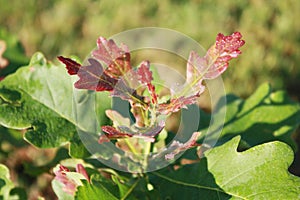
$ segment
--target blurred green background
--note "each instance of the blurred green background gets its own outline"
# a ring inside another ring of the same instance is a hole
[[[200,43],[204,48],[208,48],[215,40],[217,33],[230,34],[235,31],[239,31],[243,34],[247,44],[242,48],[243,54],[235,61],[231,63],[228,72],[223,75],[227,92],[233,92],[238,95],[245,97],[252,93],[258,85],[264,82],[270,82],[275,89],[287,89],[294,98],[299,99],[300,89],[300,43],[300,0],[275,1],[267,0],[201,0],[183,1],[179,0],[149,1],[133,0],[121,1],[115,0],[95,1],[91,0],[71,1],[46,0],[42,1],[34,0],[25,2],[14,0],[8,1],[0,0],[0,18],[1,28],[16,35],[25,47],[26,53],[30,57],[35,51],[42,51],[49,60],[54,60],[57,55],[77,55],[83,59],[95,46],[95,41],[99,35],[107,37],[125,30],[139,27],[154,26],[173,29],[181,32],[191,37]]]

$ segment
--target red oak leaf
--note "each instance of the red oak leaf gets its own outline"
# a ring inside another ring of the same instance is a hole
[[[132,130],[131,128],[124,126],[119,126],[118,128],[122,131],[128,133],[133,134],[134,137],[146,137],[153,138],[162,131],[165,126],[165,121],[161,120],[160,122],[154,124],[153,126],[149,127],[135,127],[135,130]]]
[[[77,172],[83,175],[86,179],[87,180],[90,182],[90,180],[86,171],[83,165],[81,164],[77,164],[76,167],[76,172]]]
[[[187,105],[195,104],[196,103],[198,98],[200,95],[201,94],[197,94],[192,96],[186,97],[182,96],[178,98],[171,99],[169,103],[165,103],[161,104],[158,105],[158,112],[161,114],[166,115],[172,113],[177,112],[182,108],[187,108]]]
[[[144,97],[140,95],[137,94],[136,90],[128,86],[127,81],[122,78],[117,82],[117,83],[112,93],[111,94],[112,96],[122,98],[120,99],[126,100],[132,103],[135,102],[139,102],[143,104],[144,104]]]
[[[165,159],[168,160],[174,159],[175,155],[179,154],[179,153],[187,150],[194,147],[200,146],[202,144],[198,144],[197,141],[198,139],[201,134],[200,132],[194,132],[190,139],[187,142],[183,143],[177,141],[173,141],[170,146],[173,150],[171,153],[165,155]]]
[[[3,53],[5,52],[6,48],[6,42],[2,40],[0,40],[0,69],[5,68],[7,65],[8,67],[9,61],[3,57]]]
[[[106,133],[107,133],[106,135],[102,134],[98,140],[98,143],[101,144],[104,142],[110,142],[108,141],[113,140],[123,138],[128,138],[133,136],[133,134],[126,133],[118,130],[115,128],[111,126],[102,126],[101,129]]]
[[[78,183],[76,183],[76,181],[67,176],[67,172],[68,174],[70,171],[68,168],[60,164],[59,169],[54,171],[55,177],[56,180],[60,182],[64,185],[62,189],[63,189],[63,191],[73,196],[76,192],[77,191]],[[83,175],[83,176],[87,181],[91,181],[90,180],[86,171],[83,165],[81,164],[77,164],[76,168],[76,172]]]
[[[132,130],[132,129],[126,126],[118,126],[118,129],[115,128],[111,126],[103,126],[101,127],[103,132],[108,133],[105,135],[101,135],[98,141],[99,145],[100,144],[104,142],[108,142],[111,140],[134,137],[135,138],[139,138],[149,142],[154,142],[155,138],[154,137],[162,131],[165,125],[165,121],[162,121],[151,127],[145,128],[141,128],[136,130]]]
[[[62,56],[58,56],[57,58],[63,63],[65,64],[69,74],[72,75],[76,75],[78,72],[81,66],[80,64],[73,60],[69,58],[66,58]]]
[[[81,66],[80,70],[77,73],[80,79],[75,83],[75,87],[79,89],[86,89],[100,91],[112,91],[118,80],[107,75],[102,66],[98,61],[92,58],[91,58],[87,61],[91,64],[86,66]]]
[[[122,45],[121,44],[119,48],[112,39],[108,40],[102,37],[99,37],[97,41],[97,49],[92,52],[93,56],[100,61],[102,61],[108,66],[106,70],[106,73],[112,77],[118,77],[125,74],[130,70],[132,69],[132,68],[130,64],[130,55],[127,45]]]
[[[139,65],[141,66],[137,69],[137,73],[139,77],[138,77],[140,82],[144,84],[149,84],[153,80],[152,73],[149,68],[150,68],[150,64],[149,61],[144,61]]]
[[[66,58],[62,56],[57,57],[61,62],[65,64],[69,74],[72,75],[79,75],[79,80],[73,85],[78,89],[86,89],[100,91],[112,91],[118,80],[107,75],[106,71],[104,71],[102,66],[96,59],[90,58],[88,59],[89,65],[85,66],[82,66],[78,63],[69,58]]]
[[[140,82],[141,83],[146,85],[150,94],[152,98],[152,103],[155,104],[157,103],[157,95],[155,91],[155,87],[151,82],[153,79],[152,72],[150,70],[150,65],[149,61],[143,61],[140,65],[140,66],[137,70],[138,79]]]
[[[245,44],[245,40],[241,40],[242,36],[240,32],[236,32],[229,36],[224,36],[223,34],[219,33],[216,39],[215,45],[211,46],[204,57],[200,57],[197,53],[191,51],[187,65],[187,82],[191,83],[193,82],[197,82],[196,85],[204,79],[213,79],[217,77],[221,74],[228,68],[229,62],[232,58],[236,58],[242,52],[238,49]]]

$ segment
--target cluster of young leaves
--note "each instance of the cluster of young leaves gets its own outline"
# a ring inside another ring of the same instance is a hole
[[[121,44],[119,48],[113,40],[108,40],[102,37],[97,40],[97,49],[93,51],[91,56],[88,60],[88,64],[82,65],[71,59],[59,55],[58,59],[65,64],[70,75],[78,75],[79,79],[74,85],[77,89],[85,89],[97,91],[109,91],[111,96],[118,97],[129,102],[131,106],[131,111],[135,119],[134,125],[130,125],[129,119],[123,117],[116,111],[109,111],[109,116],[112,121],[120,121],[112,126],[102,126],[102,131],[107,133],[100,136],[99,143],[108,142],[113,139],[113,140],[125,138],[141,138],[147,141],[155,142],[155,137],[164,129],[166,116],[197,102],[198,97],[204,92],[204,88],[203,82],[208,79],[214,79],[221,75],[227,68],[231,59],[236,57],[242,52],[238,49],[246,43],[241,38],[242,36],[238,31],[229,36],[225,36],[221,33],[217,36],[215,44],[209,49],[204,57],[200,57],[196,52],[191,51],[187,64],[186,82],[184,86],[176,90],[170,90],[171,97],[166,103],[158,100],[163,97],[155,91],[155,87],[152,83],[153,79],[149,61],[143,61],[135,70],[132,66],[128,46]],[[196,141],[200,133],[197,132],[192,135],[192,140],[186,144],[176,143],[172,143],[176,150],[170,155],[166,155],[166,158],[172,158],[179,152],[198,145]],[[147,154],[151,152],[143,152]],[[128,145],[129,149],[132,146]]]
[[[205,152],[202,159],[193,164],[185,165],[172,164],[168,167],[159,171],[140,175],[120,173],[91,161],[76,132],[76,127],[80,126],[73,117],[72,110],[72,81],[62,65],[56,65],[47,61],[41,53],[37,53],[32,58],[29,65],[8,76],[0,82],[0,124],[6,127],[16,129],[27,129],[24,138],[30,143],[41,148],[56,147],[69,143],[71,156],[84,158],[85,162],[72,159],[63,161],[53,170],[56,176],[52,184],[54,190],[60,199],[97,199],[102,197],[106,199],[203,199],[275,199],[298,199],[300,194],[300,179],[290,174],[287,170],[293,159],[293,152],[287,144],[273,140],[280,140],[292,145],[290,135],[299,124],[300,120],[300,112],[299,105],[289,100],[286,94],[282,92],[271,92],[270,86],[266,84],[261,86],[252,96],[245,100],[229,95],[227,97],[227,105],[219,105],[220,112],[227,106],[227,112],[224,128],[219,138],[219,146]],[[202,63],[204,58],[200,58],[192,52],[189,61],[187,78],[190,90],[178,91],[169,102],[162,103],[154,100],[156,96],[151,85],[151,77],[147,62],[143,62],[139,67],[141,74],[145,75],[138,84],[143,86],[145,90],[149,90],[149,96],[133,91],[131,87],[120,87],[124,93],[119,93],[114,91],[116,87],[110,88],[115,82],[112,77],[120,81],[119,71],[108,68],[101,68],[108,74],[101,76],[103,81],[98,88],[108,90],[110,94],[123,98],[133,97],[132,103],[138,103],[146,108],[161,104],[164,109],[159,110],[164,114],[168,114],[169,110],[175,111],[183,107],[181,94],[192,95],[199,95],[194,91],[202,91],[202,86],[197,79],[197,71],[193,71],[194,63]],[[110,110],[110,100],[108,92],[96,93],[102,106],[98,112],[104,122],[106,117],[113,118],[119,116]],[[0,184],[1,188],[0,194],[8,197],[15,194],[5,166],[1,171]],[[81,73],[83,81],[89,71],[94,72],[89,66],[84,66],[87,70],[81,71],[78,63],[67,59],[74,68],[69,68],[69,72],[78,68],[77,74]],[[116,65],[123,63],[125,71],[131,69],[128,64],[129,55],[125,54],[121,59],[117,59]],[[205,122],[201,121],[200,131],[206,134]],[[226,57],[224,66],[215,71],[221,74],[227,66]],[[103,66],[93,58],[88,64],[99,66]],[[78,87],[84,87],[83,82],[77,81]],[[73,189],[71,194],[65,191],[68,187]],[[238,146],[246,151],[238,152]],[[208,78],[213,78],[213,74],[207,74]],[[189,157],[188,152],[182,157]],[[211,134],[212,141],[215,135]],[[217,114],[214,119],[219,119]],[[130,80],[126,78],[123,82]],[[212,117],[207,114],[207,118]]]

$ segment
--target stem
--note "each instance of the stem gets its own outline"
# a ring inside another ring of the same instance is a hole
[[[125,141],[130,150],[136,155],[138,154],[138,153],[135,148],[128,139],[129,138],[124,138]]]
[[[143,166],[147,166],[148,164],[148,159],[147,159],[151,149],[151,142],[146,142],[144,150],[144,159]]]
[[[187,92],[193,88],[193,86],[199,82],[209,70],[211,66],[215,63],[219,56],[220,55],[215,56],[214,58],[209,64],[206,68],[205,71],[200,74],[200,76],[193,80],[193,81],[190,85],[190,87],[185,87],[181,93],[180,91],[179,95],[176,95],[176,97],[185,96]]]
[[[121,200],[125,200],[127,198],[137,185],[140,180],[141,179],[137,179],[134,184],[130,187],[126,194],[121,198]]]

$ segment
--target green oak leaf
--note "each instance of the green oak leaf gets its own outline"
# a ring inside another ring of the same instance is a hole
[[[83,181],[83,186],[81,186],[79,187],[75,197],[76,200],[83,200],[98,199],[117,200],[118,198],[111,193],[104,187],[100,184],[92,185],[85,181]]]
[[[300,199],[300,178],[293,175],[288,172],[288,168],[293,160],[293,151],[287,144],[277,141],[271,142],[256,146],[242,152],[236,152],[240,139],[239,135],[228,142],[220,146],[207,151],[199,163],[184,166],[177,170],[167,169],[152,173],[152,179],[157,190],[159,190],[162,199],[220,199]]]
[[[14,200],[16,199],[23,200],[27,199],[27,195],[24,189],[15,187],[13,182],[10,179],[9,171],[7,167],[5,165],[1,164],[0,165],[0,199],[7,200]]]
[[[4,165],[0,164],[0,198],[3,199],[8,199],[10,191],[14,186],[13,182],[10,179],[9,172],[8,168]]]
[[[158,195],[152,192],[147,189],[147,184],[146,179],[142,177],[136,178],[131,178],[133,177],[128,178],[115,173],[111,174],[111,179],[106,178],[100,174],[93,174],[91,177],[91,183],[85,182],[83,180],[83,186],[79,186],[77,189],[77,192],[74,199],[86,200],[84,199],[110,199],[135,200],[157,199]]]
[[[300,121],[300,105],[290,100],[285,92],[279,91],[272,92],[269,84],[262,84],[250,97],[244,100],[233,95],[228,95],[225,97],[227,101],[226,106],[222,105],[218,105],[216,114],[213,120],[217,122],[222,121],[221,115],[217,114],[226,112],[225,122],[216,126],[211,126],[209,132],[210,135],[205,139],[214,140],[218,139],[218,144],[222,144],[237,135],[241,135],[244,147],[247,148],[270,141],[278,140],[287,143],[295,150],[296,148],[295,142],[292,140],[291,135],[299,125]],[[207,122],[201,121],[199,126],[207,127]],[[222,131],[220,136],[215,134],[220,127]],[[209,118],[207,114],[203,113],[203,119]],[[207,132],[207,128],[205,128],[200,131]]]
[[[70,154],[74,157],[83,157],[88,155],[77,133],[77,128],[81,129],[85,129],[79,121],[75,120],[72,106],[73,98],[73,82],[62,65],[56,66],[52,63],[47,62],[42,53],[36,53],[32,58],[29,65],[21,68],[15,73],[5,78],[0,84],[0,124],[6,127],[16,129],[27,129],[24,137],[29,142],[38,147],[44,148],[55,147],[70,143]],[[101,110],[110,107],[107,95],[102,93],[97,99],[101,104]],[[105,118],[105,112],[99,112],[99,118]]]

